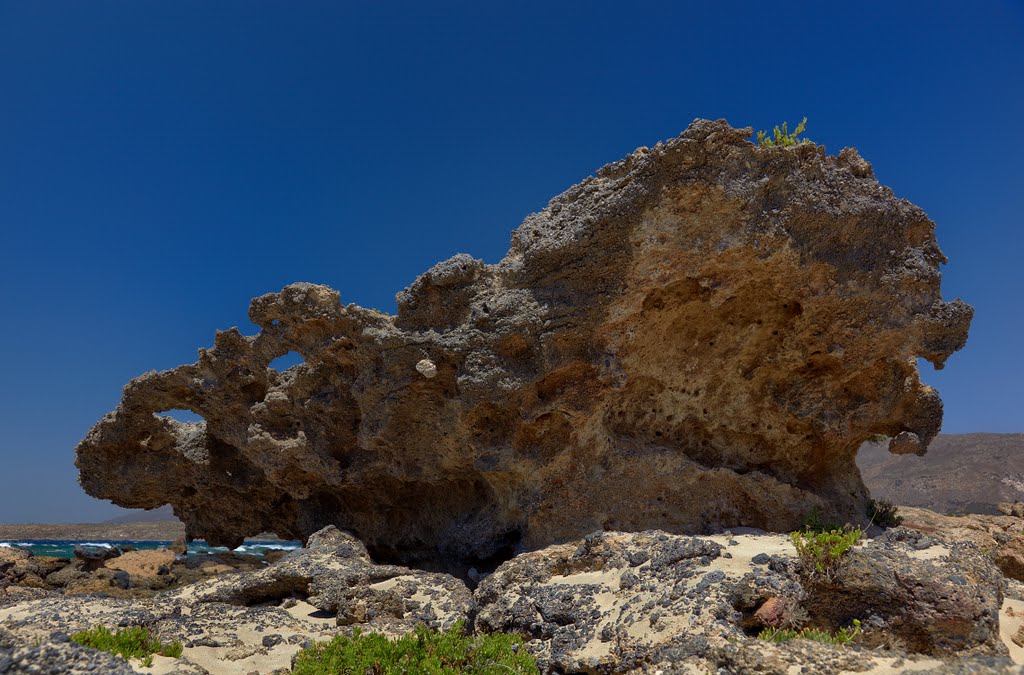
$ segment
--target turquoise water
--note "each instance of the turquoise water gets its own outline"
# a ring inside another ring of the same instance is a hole
[[[105,541],[29,540],[0,540],[0,547],[27,549],[35,555],[72,558],[75,545],[96,549],[111,548],[117,546],[131,546],[138,550],[152,550],[169,548],[172,542],[168,541]],[[233,550],[235,553],[262,556],[269,550],[293,550],[301,547],[301,541],[275,541],[271,542],[251,541]],[[230,550],[223,547],[212,547],[200,539],[187,544],[188,555],[225,553]]]

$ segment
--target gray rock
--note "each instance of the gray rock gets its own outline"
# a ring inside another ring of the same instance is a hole
[[[30,674],[35,675],[81,675],[86,673],[110,675],[133,675],[135,672],[124,659],[108,653],[87,648],[70,641],[65,635],[63,640],[43,640],[36,644],[22,644],[10,633],[0,627],[0,675]]]

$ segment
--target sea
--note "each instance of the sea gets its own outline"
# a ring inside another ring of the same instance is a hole
[[[107,549],[117,547],[129,547],[139,550],[150,550],[165,549],[171,547],[172,541],[127,541],[123,540],[99,541],[36,540],[0,540],[0,548],[17,548],[31,551],[34,555],[67,558],[74,557],[74,550],[76,546],[95,549]],[[263,557],[268,551],[279,550],[293,550],[301,547],[302,543],[298,541],[248,541],[232,551],[236,553]],[[229,552],[228,548],[211,546],[201,540],[196,540],[187,544],[187,555],[213,554]]]

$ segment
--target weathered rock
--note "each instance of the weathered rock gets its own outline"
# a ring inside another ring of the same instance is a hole
[[[124,660],[109,653],[83,647],[69,640],[66,635],[57,635],[44,639],[40,639],[37,644],[20,644],[16,637],[0,628],[0,675],[31,674],[58,674],[81,675],[86,674],[133,675],[136,671]]]
[[[993,565],[969,544],[946,548],[938,544],[919,551],[912,540],[895,535],[873,539],[854,549],[834,583],[820,583],[802,574],[788,538],[772,535],[704,538],[678,537],[655,531],[635,534],[598,533],[580,542],[523,554],[505,563],[482,582],[475,595],[480,607],[475,626],[482,632],[509,631],[529,636],[526,647],[537,656],[544,672],[622,673],[627,672],[751,672],[792,673],[807,665],[816,673],[855,671],[902,672],[893,662],[904,662],[909,672],[927,665],[930,672],[958,672],[948,664],[962,662],[985,672],[1006,672],[1011,665],[1000,640],[997,616],[1002,599],[1001,580]],[[753,638],[765,625],[796,629],[808,627],[829,631],[852,626],[855,618],[863,623],[856,648],[832,646],[801,640],[776,645]],[[767,546],[774,554],[767,569],[751,560]],[[864,646],[889,647],[870,652]]]
[[[183,658],[173,663],[173,672],[246,673],[288,671],[292,656],[311,640],[328,640],[336,634],[351,634],[356,628],[395,636],[404,635],[420,624],[444,630],[461,620],[468,624],[475,605],[468,587],[450,575],[372,564],[364,546],[356,539],[331,527],[311,536],[308,549],[296,550],[272,565],[209,579],[149,597],[118,597],[107,587],[97,595],[36,594],[11,603],[0,602],[0,626],[17,635],[17,643],[26,647],[56,631],[69,634],[99,625],[111,628],[145,626],[166,642],[178,639],[184,646]],[[101,584],[100,572],[122,574],[126,571],[103,568],[79,583]]]
[[[935,543],[923,549],[915,545],[915,538],[907,539],[904,528],[894,528],[868,544],[852,549],[836,579],[804,580],[806,597],[803,603],[812,622],[829,630],[850,624],[854,618],[865,620],[872,616],[874,629],[888,640],[897,638],[907,650],[917,653],[948,656],[971,651],[992,651],[999,643],[999,609],[1003,601],[1001,574],[990,559],[969,542],[946,545]]]
[[[169,550],[148,550],[144,551],[131,551],[104,563],[104,567],[109,570],[120,571],[129,576],[131,586],[142,586],[155,589],[166,588],[176,580],[170,571],[176,559],[175,553]]]
[[[851,591],[842,597],[802,576],[788,536],[738,533],[696,538],[651,531],[640,533],[598,533],[575,542],[517,556],[483,579],[474,596],[453,576],[371,563],[361,542],[331,527],[310,537],[310,548],[292,553],[264,569],[244,571],[144,598],[120,598],[35,592],[11,604],[0,603],[0,669],[8,649],[32,649],[56,632],[66,635],[98,625],[110,627],[146,626],[163,641],[180,640],[185,650],[181,659],[156,658],[155,672],[265,673],[285,671],[301,646],[358,630],[395,636],[409,632],[419,621],[441,629],[463,619],[479,633],[498,630],[519,632],[529,639],[524,646],[538,657],[544,673],[795,673],[908,672],[949,673],[1018,673],[995,636],[995,622],[987,611],[999,605],[1000,587],[992,565],[970,548],[929,543],[919,534],[901,528],[858,547],[840,577]],[[862,620],[863,632],[852,646],[832,646],[801,639],[775,644],[755,638],[769,612],[785,627],[831,629],[835,621]],[[1005,644],[1012,645],[1024,615],[1024,601],[1016,599],[1004,604]],[[752,562],[762,554],[768,557],[767,565]]]
[[[296,284],[253,300],[249,313],[261,333],[220,332],[195,364],[138,377],[127,385],[120,405],[96,424],[76,450],[81,484],[92,495],[134,508],[172,504],[191,536],[232,547],[261,530],[300,539],[331,523],[356,534],[379,559],[465,569],[470,565],[487,569],[517,550],[533,549],[599,529],[698,532],[739,525],[794,530],[811,507],[837,522],[862,520],[867,495],[853,460],[860,444],[875,433],[893,437],[893,451],[922,453],[941,425],[939,395],[919,381],[915,356],[939,366],[965,342],[972,310],[961,301],[941,301],[939,266],[944,260],[926,213],[877,183],[868,164],[852,148],[828,157],[820,145],[761,149],[747,140],[751,130],[698,119],[679,137],[605,167],[531,216],[515,231],[508,256],[494,266],[461,254],[435,266],[399,295],[396,317],[339,302],[339,293],[322,285]],[[279,373],[268,364],[291,349],[305,362]],[[191,409],[206,422],[181,423],[159,413],[172,409]]]
[[[391,565],[376,565],[371,561],[364,545],[353,537],[331,526],[313,535],[306,548],[291,552],[278,562],[264,569],[248,573],[228,576],[177,592],[201,602],[215,602],[245,606],[291,598],[300,598],[319,610],[336,617],[337,625],[373,624],[377,631],[400,635],[412,631],[419,623],[442,631],[458,621],[467,620],[475,607],[470,591],[461,581],[445,574],[418,571]]]
[[[116,547],[93,547],[80,545],[76,545],[73,551],[75,559],[81,561],[83,570],[87,572],[91,572],[96,570],[103,566],[107,561],[115,558],[121,555],[121,550]]]
[[[988,554],[1006,577],[1024,582],[1024,520],[1014,516],[1000,516],[981,514],[967,514],[959,516],[947,516],[924,509],[900,506],[899,512],[903,518],[905,527],[918,531],[945,543],[969,542]]]

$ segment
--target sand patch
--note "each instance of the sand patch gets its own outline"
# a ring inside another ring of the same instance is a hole
[[[1013,640],[1024,625],[1024,601],[1005,598],[999,614],[1000,638],[1007,647],[1011,658],[1016,664],[1024,664],[1024,646],[1019,645]]]

